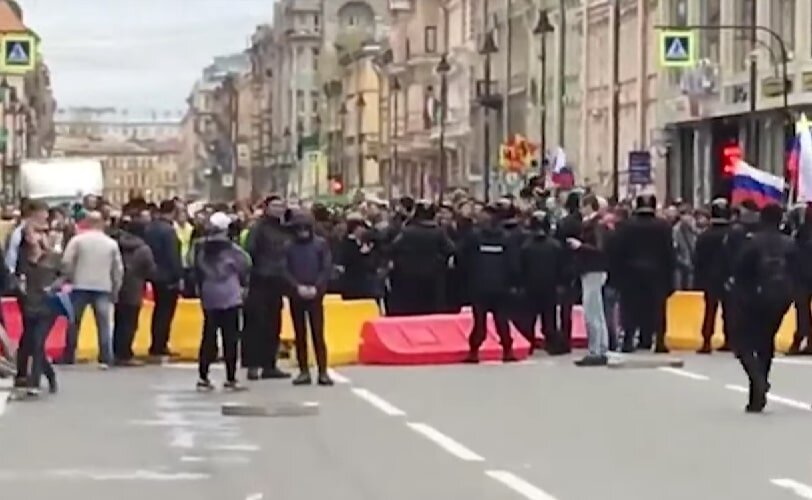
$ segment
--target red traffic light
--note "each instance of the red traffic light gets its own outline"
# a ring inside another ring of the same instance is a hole
[[[722,155],[722,171],[724,176],[732,176],[735,174],[736,166],[742,158],[742,150],[739,144],[735,142],[723,146]]]
[[[344,186],[342,180],[337,178],[333,178],[330,183],[330,187],[333,194],[342,194],[344,190]]]

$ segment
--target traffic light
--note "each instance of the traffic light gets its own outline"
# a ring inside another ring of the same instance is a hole
[[[732,142],[725,145],[722,150],[722,172],[725,177],[731,177],[735,174],[736,166],[742,158],[742,151],[738,142]]]
[[[344,185],[342,180],[339,176],[335,176],[330,179],[330,187],[332,194],[339,195],[344,193]]]

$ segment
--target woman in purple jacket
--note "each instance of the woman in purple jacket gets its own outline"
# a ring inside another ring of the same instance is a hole
[[[201,304],[204,315],[204,323],[199,355],[199,380],[197,384],[198,391],[210,391],[214,388],[209,379],[209,368],[218,356],[217,331],[221,331],[226,368],[227,380],[224,385],[225,390],[232,391],[245,390],[236,380],[240,315],[243,302],[243,289],[247,282],[251,264],[250,257],[236,244],[229,239],[227,232],[231,222],[230,217],[222,212],[216,212],[209,218],[210,234],[196,243],[193,252],[194,271],[197,279]]]

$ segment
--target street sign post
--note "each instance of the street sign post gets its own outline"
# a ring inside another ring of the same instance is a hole
[[[628,157],[629,185],[640,185],[644,186],[652,183],[652,168],[651,155],[649,151],[630,151]]]
[[[691,67],[696,64],[697,56],[697,48],[695,32],[690,30],[672,30],[660,32],[659,44],[660,60],[661,66],[667,68],[676,68]]]
[[[37,40],[35,36],[27,34],[5,34],[0,39],[0,71],[9,74],[24,74],[34,69],[36,65],[37,53]]]

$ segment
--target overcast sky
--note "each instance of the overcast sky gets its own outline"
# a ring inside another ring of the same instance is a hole
[[[215,56],[244,50],[256,24],[271,22],[274,0],[18,0],[24,11],[24,22],[42,37],[42,52],[51,70],[55,94],[61,106],[85,105],[169,109],[181,109],[185,107],[184,101],[203,67]]]

